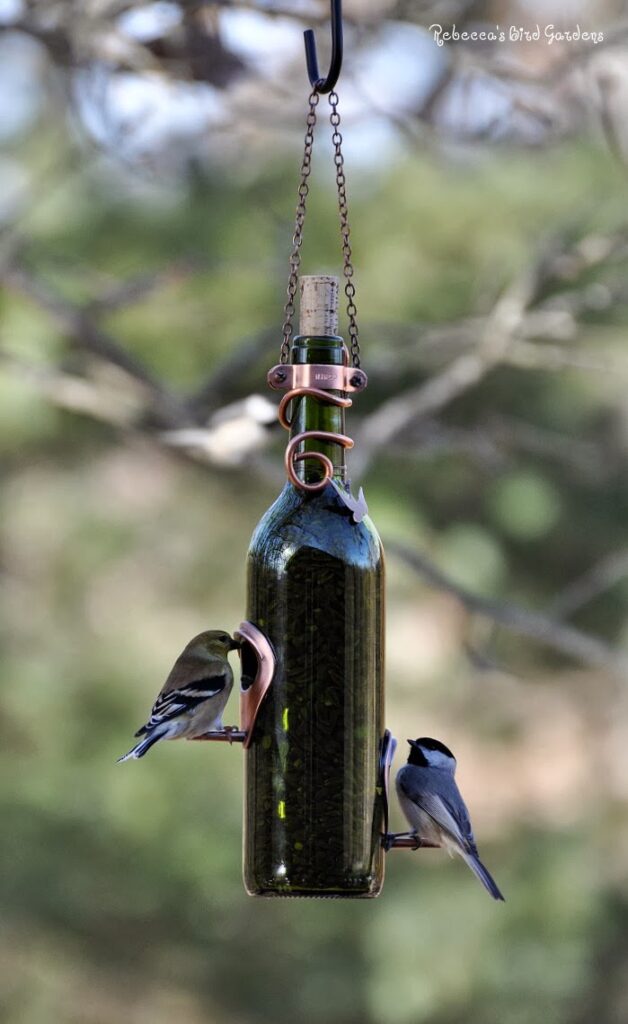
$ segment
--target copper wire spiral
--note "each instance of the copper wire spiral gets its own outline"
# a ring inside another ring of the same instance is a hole
[[[337,444],[347,450],[353,448],[354,442],[349,436],[335,432],[308,430],[295,435],[289,442],[286,448],[284,460],[286,472],[289,480],[294,486],[311,493],[322,491],[333,476],[334,468],[331,459],[325,454],[315,451],[295,452],[299,445],[310,438]],[[349,408],[352,404],[352,400],[338,396],[318,388],[302,386],[289,390],[281,400],[278,410],[278,420],[284,428],[290,430],[292,424],[287,414],[287,409],[291,402],[304,396],[310,396],[332,405],[342,408]],[[323,468],[324,474],[323,479],[315,483],[307,483],[299,478],[295,468],[297,463],[310,458],[317,460]]]

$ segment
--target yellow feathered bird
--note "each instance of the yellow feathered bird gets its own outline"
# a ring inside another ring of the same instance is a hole
[[[211,630],[199,634],[190,641],[176,661],[153,706],[149,720],[135,733],[135,737],[144,737],[127,753],[117,761],[141,758],[159,740],[180,738],[193,739],[207,732],[223,730],[222,715],[233,686],[233,674],[228,661],[228,653],[239,646],[227,632],[220,630]]]

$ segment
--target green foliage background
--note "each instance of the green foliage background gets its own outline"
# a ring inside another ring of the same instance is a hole
[[[278,488],[247,471],[204,469],[178,460],[147,439],[57,408],[8,364],[0,380],[2,559],[0,934],[0,1016],[9,1024],[166,1024],[359,1024],[570,1024],[623,1021],[628,993],[626,746],[628,723],[623,681],[566,661],[544,648],[500,632],[491,650],[511,671],[475,671],[463,650],[491,640],[489,628],[469,620],[454,600],[427,589],[393,557],[389,566],[389,722],[397,737],[432,732],[453,745],[483,853],[508,898],[504,906],[492,904],[462,865],[436,853],[390,855],[384,895],[376,902],[253,901],[243,894],[240,877],[242,760],[238,749],[180,743],[157,748],[144,762],[116,765],[177,653],[192,633],[208,626],[235,628],[244,611],[244,556],[249,535]],[[626,485],[625,381],[618,373],[572,368],[549,370],[504,366],[444,411],[443,424],[470,436],[500,415],[594,450],[595,473],[539,450],[504,444],[503,458],[482,463],[462,447],[421,445],[376,459],[363,483],[381,534],[419,546],[456,579],[483,594],[539,608],[603,556],[625,545]],[[170,386],[193,391],[243,339],[280,322],[294,189],[294,159],[240,175],[211,171],[156,196],[110,164],[62,181],[31,212],[20,260],[74,303],[87,301],[105,285],[182,260],[199,259],[197,272],[173,278],[139,302],[104,318],[104,325]],[[364,356],[373,384],[356,405],[361,416],[382,401],[391,352],[425,378],[443,356],[420,347],[423,328],[483,316],[548,239],[605,235],[625,217],[625,182],[601,152],[566,144],[550,150],[448,164],[433,154],[418,154],[376,173],[351,174],[355,256]],[[80,357],[37,304],[7,287],[0,299],[3,349],[42,367],[81,368]],[[332,194],[321,172],[308,215],[305,266],[312,272],[338,266],[337,226]],[[622,580],[576,615],[575,624],[619,645],[625,637],[628,588]],[[622,299],[588,314],[574,352],[624,352],[627,310]],[[261,390],[274,348],[248,368],[241,390]],[[34,164],[57,145],[44,134],[24,140]],[[626,275],[624,256],[604,268],[605,282]],[[573,288],[604,287],[594,272]],[[282,440],[278,431],[272,456],[279,466]]]

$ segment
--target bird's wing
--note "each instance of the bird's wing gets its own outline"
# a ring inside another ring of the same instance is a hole
[[[225,673],[221,676],[207,677],[190,682],[178,689],[172,689],[159,695],[153,706],[149,720],[146,725],[139,730],[137,735],[141,735],[145,731],[150,730],[156,726],[193,710],[206,701],[224,691],[231,682]]]
[[[404,794],[434,820],[437,825],[448,833],[470,853],[477,854],[477,850],[468,811],[453,778],[442,771],[411,766],[413,771],[404,770],[399,779],[400,786]]]
[[[184,652],[176,661],[161,690],[157,700],[171,692],[202,681],[210,682],[216,679],[225,678],[228,686],[233,680],[233,674],[227,659],[219,656],[212,656],[202,657]]]
[[[153,706],[148,722],[134,734],[139,737],[156,726],[193,710],[205,701],[217,695],[225,690],[230,691],[233,684],[233,673],[226,658],[216,657],[203,658],[184,652],[176,661]]]

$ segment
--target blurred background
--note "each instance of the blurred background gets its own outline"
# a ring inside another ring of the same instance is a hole
[[[364,365],[372,382],[351,413],[353,483],[362,483],[388,551],[388,724],[396,736],[436,735],[453,748],[481,850],[509,902],[494,906],[464,866],[435,851],[390,853],[384,895],[375,902],[253,901],[240,885],[241,751],[220,745],[166,744],[143,762],[117,765],[177,654],[191,635],[209,626],[233,629],[244,615],[244,554],[255,523],[282,487],[282,433],[264,374],[277,359],[308,91],[302,48],[302,28],[314,26],[323,69],[329,49],[328,6],[315,0],[127,3],[122,0],[0,0],[0,267],[1,651],[0,1018],[8,1024],[439,1024],[616,1024],[628,1015],[628,547],[625,524],[628,509],[628,277],[628,25],[623,4],[613,2],[346,0],[346,60],[339,87]],[[340,248],[327,101],[321,98],[303,256],[304,272],[340,272]],[[505,32],[505,40],[442,40],[447,30]]]

